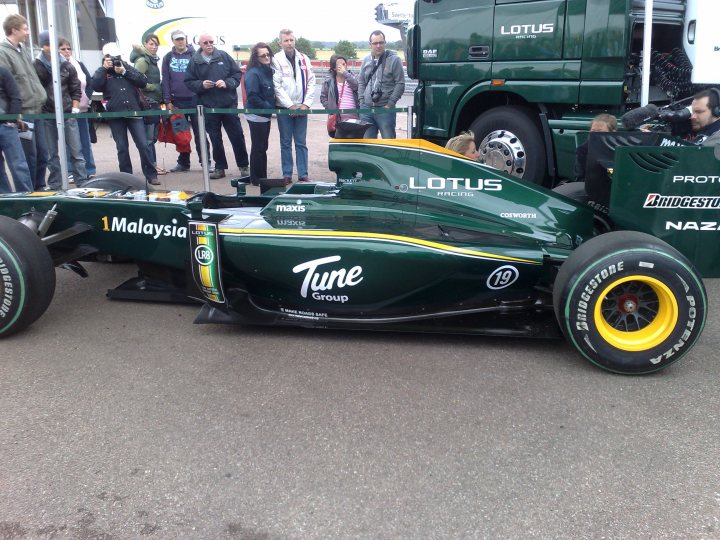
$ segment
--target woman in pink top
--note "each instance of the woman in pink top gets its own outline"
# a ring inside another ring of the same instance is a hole
[[[358,109],[358,83],[356,78],[347,68],[347,61],[345,57],[341,55],[332,55],[330,59],[330,68],[329,73],[323,84],[321,91],[320,100],[323,106],[327,109]],[[341,115],[334,115],[337,121],[360,118],[358,114],[343,114]],[[328,129],[329,136],[334,138],[336,131]]]

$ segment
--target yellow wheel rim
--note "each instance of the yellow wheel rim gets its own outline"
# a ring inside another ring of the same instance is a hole
[[[604,289],[595,306],[594,315],[595,326],[602,337],[607,343],[618,349],[631,352],[649,350],[663,343],[671,334],[677,324],[679,311],[676,298],[668,286],[656,279],[641,275],[633,275],[614,281]]]

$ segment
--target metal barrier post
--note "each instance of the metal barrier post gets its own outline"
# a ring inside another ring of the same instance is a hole
[[[413,130],[413,106],[411,105],[407,107],[407,137],[408,139],[412,138]]]
[[[210,189],[208,159],[209,159],[206,142],[207,138],[205,124],[204,109],[203,105],[197,105],[198,123],[198,128],[200,140],[201,159],[203,176],[204,186],[205,191],[210,191]]]

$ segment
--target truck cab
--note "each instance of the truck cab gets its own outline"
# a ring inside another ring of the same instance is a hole
[[[415,96],[415,136],[441,143],[462,131],[473,130],[482,162],[531,182],[551,184],[555,179],[572,177],[576,133],[587,130],[592,116],[603,111],[620,115],[642,103],[644,33],[646,4],[644,0],[416,0],[413,25],[408,32],[408,74],[419,81]],[[655,0],[652,16],[652,32],[650,40],[649,101],[663,105],[692,95],[700,84],[710,84],[719,77],[712,70],[720,55],[720,40],[710,26],[720,13],[720,4],[711,0]]]

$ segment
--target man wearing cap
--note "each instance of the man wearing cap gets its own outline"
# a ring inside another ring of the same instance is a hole
[[[59,80],[61,89],[62,108],[64,113],[78,114],[80,110],[81,84],[74,66],[58,53]],[[55,102],[53,88],[53,76],[51,58],[51,50],[48,30],[39,33],[39,43],[41,47],[41,51],[35,60],[34,65],[39,78],[45,89],[48,97],[43,108],[43,113],[55,113]],[[82,150],[77,119],[73,118],[65,118],[64,123],[65,139],[72,162],[76,186],[80,188],[87,179],[86,165]],[[44,123],[49,156],[48,163],[49,172],[48,179],[48,187],[54,191],[62,188],[62,179],[58,146],[58,130],[55,122],[49,121]]]
[[[3,27],[7,39],[0,43],[0,64],[10,71],[17,84],[22,100],[22,114],[39,114],[47,98],[47,94],[41,83],[33,66],[30,54],[24,45],[29,35],[27,21],[21,14],[11,14],[4,20]],[[21,141],[34,189],[44,189],[45,179],[45,169],[47,165],[47,149],[43,124],[43,120],[34,120],[34,135],[30,138],[22,138]]]
[[[162,75],[161,81],[163,100],[168,110],[195,108],[197,104],[197,95],[189,89],[185,83],[185,74],[191,59],[195,52],[193,45],[188,43],[187,36],[182,30],[176,30],[171,33],[173,44],[173,49],[164,56],[161,67]],[[178,172],[190,170],[190,152],[179,152],[176,166],[169,172]],[[200,136],[198,122],[196,114],[188,114],[187,118],[192,127],[197,152],[199,157],[201,156]],[[206,144],[208,148],[208,156],[210,155],[209,144],[206,137]]]
[[[214,37],[206,32],[199,36],[200,50],[193,55],[189,63],[185,78],[186,85],[197,95],[199,103],[207,107],[225,109],[236,108],[238,104],[237,90],[240,84],[241,73],[237,63],[228,53],[214,47]],[[249,158],[246,148],[245,140],[238,113],[213,113],[206,116],[206,127],[212,144],[213,156],[215,163],[215,171],[210,176],[211,180],[225,177],[225,171],[228,167],[222,136],[223,126],[230,141],[241,176],[249,176]]]

